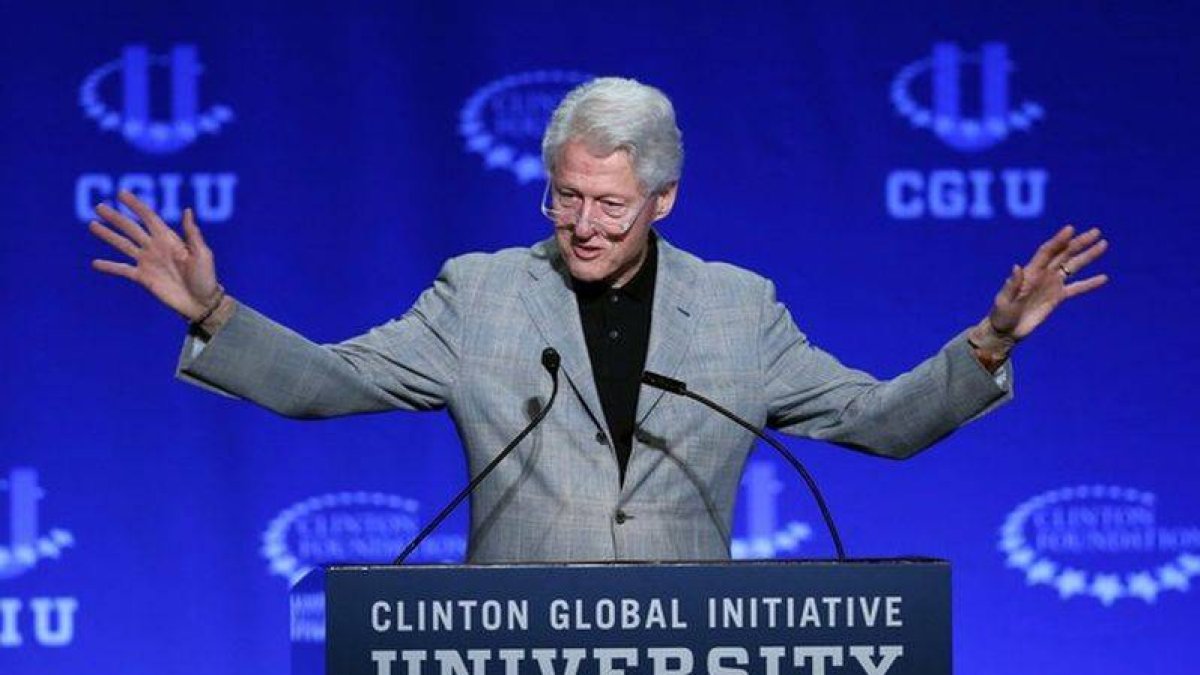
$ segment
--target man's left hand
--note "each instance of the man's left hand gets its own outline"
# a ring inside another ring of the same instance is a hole
[[[1012,346],[1032,333],[1063,301],[1097,289],[1108,281],[1108,275],[1102,274],[1075,281],[1069,280],[1104,253],[1108,244],[1097,227],[1075,236],[1073,227],[1068,225],[1041,246],[1025,266],[1014,265],[1011,274],[997,295],[988,316],[969,332],[970,340],[982,362],[1003,361]]]

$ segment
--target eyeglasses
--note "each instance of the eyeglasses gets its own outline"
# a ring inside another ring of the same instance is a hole
[[[636,209],[625,203],[606,199],[596,200],[586,221],[589,226],[607,240],[615,240],[623,238],[637,221],[656,193],[651,192]],[[584,210],[584,197],[573,191],[555,188],[548,180],[541,201],[541,213],[554,223],[556,228],[575,229]]]

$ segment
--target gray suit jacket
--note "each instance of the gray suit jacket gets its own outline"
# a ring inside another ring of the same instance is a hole
[[[562,392],[546,420],[482,485],[471,501],[471,562],[719,559],[728,557],[733,503],[753,435],[694,402],[643,386],[637,408],[638,425],[626,478],[622,487],[595,385],[569,277],[552,239],[529,248],[460,256],[447,262],[432,287],[400,318],[340,344],[319,346],[243,305],[202,349],[189,338],[180,361],[180,377],[255,402],[286,416],[308,418],[387,410],[449,410],[467,450],[471,473],[480,471],[528,421],[549,395],[549,378],[539,362],[543,347],[553,346],[562,354]],[[974,359],[962,334],[914,369],[886,383],[847,367],[807,342],[765,278],[729,265],[704,262],[660,239],[658,271],[646,368],[681,380],[755,424],[899,458],[912,455],[1011,395],[1008,376],[1004,387]]]

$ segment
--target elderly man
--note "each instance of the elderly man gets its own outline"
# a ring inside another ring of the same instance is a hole
[[[554,347],[561,355],[566,387],[545,421],[472,497],[469,559],[474,562],[640,559],[718,559],[728,557],[733,501],[753,435],[690,401],[639,386],[643,369],[679,378],[755,424],[896,457],[909,457],[1010,396],[1009,351],[1066,299],[1100,287],[1107,277],[1067,282],[1107,248],[1097,229],[1076,236],[1068,226],[1040,247],[1026,267],[1014,266],[988,315],[916,368],[888,382],[846,367],[808,342],[764,278],[729,265],[705,262],[668,244],[652,227],[674,207],[682,162],[681,138],[671,104],[660,91],[631,80],[601,77],[572,90],[556,109],[542,143],[549,178],[542,210],[554,223],[554,237],[529,247],[448,260],[435,282],[405,315],[341,344],[318,346],[231,298],[217,282],[213,256],[188,210],[181,240],[155,213],[128,193],[119,198],[140,217],[140,224],[104,204],[96,212],[115,229],[93,221],[91,231],[135,262],[96,261],[95,269],[136,281],[192,323],[179,366],[180,377],[294,417],[324,417],[371,411],[448,409],[466,445],[471,473],[477,474],[544,404],[549,384],[539,360],[543,347]]]

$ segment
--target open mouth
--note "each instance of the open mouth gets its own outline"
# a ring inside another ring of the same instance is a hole
[[[576,258],[585,261],[590,261],[596,259],[604,252],[604,248],[582,246],[575,244],[572,245],[572,250]]]

